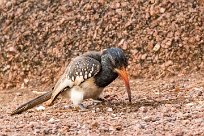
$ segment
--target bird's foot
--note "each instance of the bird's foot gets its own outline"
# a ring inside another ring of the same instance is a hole
[[[99,97],[97,99],[93,99],[93,102],[98,103],[106,102],[106,99]]]
[[[87,111],[87,107],[86,107],[82,104],[79,104],[73,108],[76,110],[79,111]]]
[[[87,107],[82,104],[80,104],[78,105],[81,111],[86,111],[87,109]]]
[[[93,104],[95,105],[99,105],[97,104],[106,102],[106,99],[100,97],[96,99],[93,99]]]

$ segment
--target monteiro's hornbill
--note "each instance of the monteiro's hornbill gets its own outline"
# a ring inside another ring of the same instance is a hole
[[[68,98],[72,101],[75,106],[79,106],[81,109],[85,109],[82,103],[83,100],[91,98],[97,100],[103,89],[113,81],[119,76],[124,80],[128,95],[129,100],[131,103],[131,93],[129,83],[128,75],[126,71],[126,68],[128,64],[127,59],[122,49],[118,48],[109,48],[99,52],[91,51],[84,54],[73,59],[69,64],[64,73],[51,91],[44,94],[22,105],[12,112],[11,115],[18,114],[31,108],[48,100],[48,105],[52,104],[59,94]]]

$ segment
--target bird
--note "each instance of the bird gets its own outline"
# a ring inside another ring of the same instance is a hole
[[[89,51],[72,59],[59,79],[52,89],[52,90],[47,92],[28,102],[20,106],[15,110],[11,112],[11,115],[19,114],[40,104],[47,101],[47,105],[53,105],[53,103],[60,94],[64,97],[70,99],[74,106],[82,109],[86,109],[82,102],[87,99],[100,100],[100,95],[105,87],[112,83],[118,76],[124,81],[126,89],[128,96],[129,102],[131,102],[131,91],[129,82],[128,71],[127,73],[128,60],[124,52],[121,48],[116,47],[112,47],[99,51]]]

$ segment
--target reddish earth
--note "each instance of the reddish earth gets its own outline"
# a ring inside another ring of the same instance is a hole
[[[190,136],[195,135],[200,136],[204,135],[204,40],[204,4],[203,0],[130,0],[129,1],[119,0],[78,1],[74,0],[45,0],[41,1],[33,0],[0,0],[0,135],[105,135],[149,135]],[[22,114],[14,116],[9,115],[10,112],[23,103],[39,95],[39,91],[45,91],[50,85],[55,83],[64,70],[66,65],[74,57],[84,52],[91,50],[99,50],[113,46],[123,48],[129,59],[129,65],[128,70],[131,78],[132,98],[132,104],[128,104],[127,95],[121,81],[117,80],[104,90],[104,97],[108,100],[101,104],[93,105],[91,100],[84,103],[88,106],[88,111],[83,112],[75,110],[70,102],[66,100],[58,100],[52,107],[46,107],[44,111],[39,111],[34,108]]]
[[[84,102],[88,106],[88,110],[84,112],[75,110],[69,101],[60,99],[51,107],[46,107],[44,111],[39,111],[34,108],[27,111],[19,115],[11,116],[8,114],[19,105],[39,95],[36,91],[43,91],[43,87],[5,90],[0,91],[0,101],[1,105],[0,110],[0,135],[56,135],[143,135],[158,135],[156,136],[164,135],[189,136],[193,135],[198,136],[204,135],[204,73],[194,73],[194,74],[156,80],[140,79],[132,80],[130,81],[132,90],[132,104],[128,103],[127,94],[121,81],[117,80],[104,90],[104,96],[107,101],[101,104],[93,105],[91,100]]]
[[[174,76],[180,74],[186,74],[198,71],[204,71],[204,9],[203,0],[131,0],[127,1],[121,0],[113,0],[109,1],[101,0],[97,1],[55,0],[51,1],[47,0],[40,1],[26,0],[0,0],[0,80],[0,89],[10,88],[22,86],[38,86],[42,84],[50,84],[56,81],[70,59],[84,52],[91,50],[100,50],[110,47],[120,47],[125,50],[129,59],[129,65],[128,69],[132,78],[144,77],[149,78],[157,78],[169,76]]]

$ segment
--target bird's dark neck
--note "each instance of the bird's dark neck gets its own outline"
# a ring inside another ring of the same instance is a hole
[[[102,57],[101,54],[102,56],[101,52],[96,52],[90,51],[92,52],[88,52],[82,55],[84,55],[84,56],[93,58],[99,61],[100,63],[101,61],[101,69],[99,73],[95,76],[94,75],[96,85],[99,87],[106,87],[108,85],[118,77],[118,74],[114,72],[113,71],[109,66],[109,65],[106,60],[100,58]]]
[[[94,78],[95,78],[95,82],[97,86],[101,87],[105,87],[115,80],[118,76],[118,74],[114,72],[112,72],[114,71],[107,66],[106,65],[102,65],[102,67],[100,71]]]

